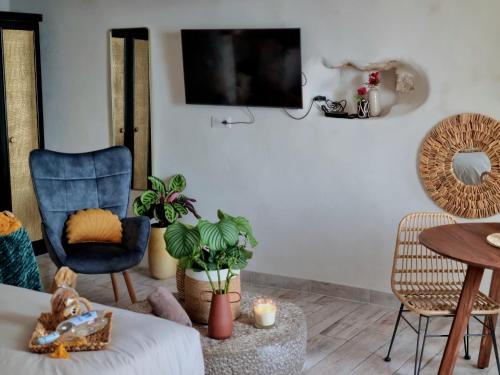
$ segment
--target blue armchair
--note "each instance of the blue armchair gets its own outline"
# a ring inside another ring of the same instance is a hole
[[[119,146],[92,152],[76,154],[61,153],[45,150],[33,150],[30,155],[30,168],[36,196],[42,219],[42,233],[49,255],[57,267],[67,266],[77,273],[90,274],[99,274],[110,273],[114,292],[115,300],[119,300],[117,274],[122,271],[132,303],[136,302],[135,292],[127,270],[136,265],[142,260],[148,243],[150,231],[150,223],[148,218],[144,217],[125,218],[127,212],[131,182],[132,160],[130,152],[127,148]],[[102,208],[112,211],[122,220],[123,238],[121,245],[106,243],[84,243],[69,245],[66,240],[65,224],[69,215],[78,210],[88,208]]]

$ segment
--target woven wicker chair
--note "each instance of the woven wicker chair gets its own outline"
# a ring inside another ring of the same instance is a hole
[[[420,233],[425,229],[436,226],[456,223],[455,219],[450,215],[443,213],[413,213],[404,217],[399,225],[395,249],[391,280],[392,291],[401,302],[400,308],[388,352],[385,360],[390,362],[390,354],[401,318],[417,333],[417,343],[414,373],[419,374],[425,345],[426,337],[446,337],[446,335],[428,335],[428,328],[431,317],[441,316],[453,317],[457,306],[466,272],[466,265],[454,260],[441,256],[422,245],[419,240]],[[479,293],[474,304],[472,316],[488,328],[493,326],[491,316],[500,312],[500,306],[486,295]],[[412,312],[419,315],[418,328],[414,327],[404,316],[403,312]],[[467,333],[464,338],[465,358],[470,360],[469,349],[469,336],[481,336],[481,334],[470,334],[467,326]],[[492,336],[497,364],[500,374],[500,365],[494,330],[488,330]],[[420,340],[422,327],[424,331],[421,346]],[[422,322],[423,317],[426,321],[424,326]],[[478,316],[484,316],[482,322]]]

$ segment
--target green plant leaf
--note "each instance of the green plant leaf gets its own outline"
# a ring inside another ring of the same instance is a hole
[[[211,223],[206,220],[202,219],[197,223],[202,241],[208,246],[210,250],[215,251],[223,250],[230,246],[235,245],[239,239],[239,232],[235,223],[229,219],[223,219],[216,223]]]
[[[165,203],[164,206],[164,210],[166,219],[171,223],[175,222],[177,218],[177,214],[174,208],[171,204],[167,203]]]
[[[257,246],[258,244],[258,242],[253,235],[254,234],[247,233],[246,235],[250,244],[251,247],[253,248]]]
[[[197,227],[191,227],[177,221],[168,226],[164,236],[168,253],[174,258],[179,259],[192,256],[199,246],[200,244],[200,236]]]
[[[181,204],[179,203],[173,203],[173,206],[177,212],[181,215],[187,215],[189,213],[188,209]]]
[[[239,230],[242,233],[246,236],[252,248],[256,246],[257,246],[258,242],[257,241],[253,235],[253,230],[249,221],[246,218],[240,216],[233,218],[233,219]]]
[[[227,217],[228,218],[233,218],[229,215],[225,214],[222,210],[218,209],[217,212],[217,216],[219,220],[221,220]]]
[[[161,195],[166,195],[166,187],[163,181],[160,179],[154,176],[149,176],[148,179],[151,183],[152,189],[157,192]]]
[[[147,209],[142,203],[140,197],[138,197],[134,200],[133,205],[133,209],[134,215],[139,216],[145,215],[148,210]]]
[[[178,263],[180,268],[184,269],[188,269],[193,267],[193,262],[190,257],[184,257],[180,259],[179,258],[179,263]]]
[[[156,192],[149,190],[145,190],[140,196],[141,203],[146,207],[147,211],[151,206],[155,204],[159,201],[159,197],[157,193]]]
[[[186,181],[185,177],[181,174],[177,174],[170,178],[168,188],[169,192],[181,192],[185,189],[186,185]]]
[[[253,234],[253,230],[249,220],[241,216],[234,217],[220,210],[219,209],[217,214],[220,219],[226,219],[234,221],[234,222],[238,228],[239,232],[243,233],[249,241],[251,248],[255,247],[258,243]]]

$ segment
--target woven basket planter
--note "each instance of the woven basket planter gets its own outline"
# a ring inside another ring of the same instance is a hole
[[[185,270],[177,265],[176,274],[176,284],[178,295],[178,299],[182,301],[186,300],[185,299]]]
[[[206,301],[209,297],[209,293],[202,293],[204,292],[211,291],[210,284],[206,275],[205,272],[195,272],[192,270],[186,270],[186,275],[184,281],[185,309],[190,318],[197,323],[207,324],[210,310],[210,302]],[[240,275],[232,277],[229,290],[230,293],[235,292],[241,294]],[[231,303],[233,319],[234,320],[238,318],[240,314],[240,302]],[[216,282],[217,276],[215,271],[211,271],[212,280]],[[231,301],[235,301],[239,298],[234,293],[231,297]],[[227,276],[224,269],[221,273],[221,278]]]

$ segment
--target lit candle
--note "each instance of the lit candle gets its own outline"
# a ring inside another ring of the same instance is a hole
[[[276,313],[277,308],[275,303],[270,299],[257,299],[253,305],[253,310],[255,322],[255,326],[258,328],[270,328],[274,325],[275,321]]]

